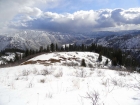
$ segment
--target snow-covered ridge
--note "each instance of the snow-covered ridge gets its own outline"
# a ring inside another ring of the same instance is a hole
[[[93,42],[99,42],[101,44],[105,44],[107,46],[110,40],[109,40],[112,35],[113,35],[120,38],[122,36],[124,37],[126,35],[133,35],[131,36],[139,35],[140,31],[139,30],[123,31],[116,32],[102,31],[97,32],[77,33],[72,32],[66,33],[56,32],[44,31],[28,30],[24,30],[22,31],[14,32],[6,34],[0,34],[0,43],[1,45],[0,50],[2,50],[6,48],[16,48],[24,50],[27,49],[39,49],[40,46],[44,46],[45,47],[49,44],[54,43],[58,43],[59,45],[66,44],[75,43],[73,42],[91,44]],[[127,45],[131,47],[130,44],[131,43],[127,43],[130,45]],[[132,47],[135,46],[134,44]],[[91,39],[94,38],[96,39]],[[110,45],[112,45],[111,43]],[[123,45],[123,42],[122,43]]]
[[[38,62],[34,64],[30,64],[22,65],[14,67],[6,68],[0,68],[0,104],[3,105],[60,105],[139,105],[140,101],[140,75],[135,72],[131,73],[123,71],[115,71],[107,69],[108,68],[104,69],[104,67],[100,68],[100,66],[94,67],[86,67],[78,66],[70,65],[72,66],[63,65],[63,61],[61,62],[55,62],[50,65],[46,65],[42,63]],[[86,52],[64,52],[62,53],[58,53],[44,54],[36,57],[28,61],[47,61],[50,59],[55,59],[64,58],[71,63],[69,58],[76,58],[80,59],[78,62],[80,63],[81,59],[84,59],[85,59],[86,63],[91,62],[93,65],[97,63],[98,54],[94,53]],[[104,60],[108,58],[103,57],[103,61],[99,63],[103,64]],[[71,61],[75,62],[75,59],[71,59]]]
[[[73,33],[75,32],[67,33],[56,32],[44,31],[27,30],[25,31],[20,31],[7,34],[1,35],[0,36],[0,43],[1,45],[0,50],[3,50],[7,48],[16,48],[24,50],[27,49],[39,49],[40,46],[42,46],[46,48],[48,44],[54,43],[58,43],[58,45],[74,43],[76,42],[81,44],[82,43],[89,44],[93,43],[97,43],[106,46],[112,46],[124,48],[124,47],[131,48],[139,48],[140,31],[138,30],[127,31],[113,32],[105,31],[82,33]]]
[[[71,66],[81,66],[81,62],[83,58],[84,59],[87,67],[91,67],[89,68],[94,67],[94,68],[96,67],[100,67],[104,68],[105,67],[106,69],[105,64],[106,60],[108,59],[108,66],[111,65],[111,61],[109,59],[103,56],[102,57],[102,61],[100,62],[98,62],[98,58],[99,54],[90,52],[57,52],[55,53],[49,53],[38,56],[27,61],[23,63],[22,64],[22,65],[31,64],[39,64],[48,65],[46,66],[51,65],[56,65]]]

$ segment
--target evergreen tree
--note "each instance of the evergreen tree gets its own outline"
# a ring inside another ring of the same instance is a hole
[[[108,64],[108,58],[105,63],[106,67]]]
[[[115,56],[112,60],[112,66],[117,66],[117,60]]]
[[[85,51],[85,46],[86,45],[82,44],[82,51]]]
[[[55,51],[54,47],[55,48],[54,44],[52,42],[51,47],[51,51],[54,52]]]
[[[55,47],[57,48],[55,48],[56,50],[57,51],[58,51],[58,47],[57,42]]]
[[[43,46],[40,46],[39,52],[43,52]]]
[[[64,51],[63,45],[61,48],[61,51]]]
[[[17,53],[15,53],[15,61],[18,61],[19,59],[19,57]]]
[[[70,44],[69,47],[69,51],[74,51],[74,49],[73,45]]]
[[[99,62],[103,61],[102,60],[102,56],[100,52],[98,59]]]
[[[47,48],[47,52],[50,52],[50,46],[48,44]]]
[[[65,47],[65,51],[69,51],[69,48],[66,44]]]
[[[86,67],[85,59],[82,59],[81,64],[81,66]]]

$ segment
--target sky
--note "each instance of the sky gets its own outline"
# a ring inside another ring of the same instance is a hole
[[[0,33],[5,32],[7,32],[17,30],[40,30],[47,31],[72,32],[79,32],[100,31],[109,31],[130,30],[136,30],[140,29],[140,0],[0,0]]]

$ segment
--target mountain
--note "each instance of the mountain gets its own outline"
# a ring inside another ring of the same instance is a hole
[[[17,49],[25,50],[26,49],[33,49],[35,50],[40,48],[40,46],[43,46],[44,48],[48,47],[46,46],[52,43],[58,43],[59,47],[60,46],[63,44],[69,43],[73,43],[77,41],[77,40],[81,40],[86,38],[85,37],[81,35],[75,35],[66,33],[54,32],[38,31],[30,30],[32,31],[21,31],[13,33],[8,34],[0,35],[0,46],[1,44],[0,50],[16,48]]]
[[[81,43],[88,45],[92,44],[90,43],[95,43],[99,45],[103,45],[101,46],[116,48],[116,49],[118,48],[126,52],[128,52],[134,57],[140,61],[140,33],[136,33],[136,31],[134,35],[134,33],[132,34],[116,35],[107,36],[101,37],[92,38],[84,40],[78,41],[77,44],[83,44]]]
[[[74,32],[68,33],[55,32],[43,31],[28,30],[24,31],[20,31],[7,34],[1,34],[0,37],[0,46],[1,44],[0,50],[9,49],[14,48],[23,50],[28,49],[33,49],[35,50],[40,48],[40,46],[43,46],[45,49],[49,44],[53,43],[57,43],[60,46],[64,44],[76,43],[79,44],[83,43],[87,44],[96,43],[103,45],[109,46],[125,47],[126,43],[129,48],[130,48],[136,45],[137,45],[138,48],[139,46],[138,42],[133,43],[133,45],[131,45],[131,40],[135,41],[134,40],[139,38],[139,36],[138,36],[140,32],[139,30],[123,31],[116,32],[106,31],[93,32],[79,33],[72,33]],[[121,39],[120,43],[117,41]],[[121,46],[119,45],[117,44],[121,44]],[[127,42],[128,40],[129,42],[129,43]],[[125,40],[125,44],[124,42]],[[134,37],[136,38],[133,38]],[[115,41],[117,42],[114,42]]]

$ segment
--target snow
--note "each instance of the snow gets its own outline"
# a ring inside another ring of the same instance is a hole
[[[0,58],[0,65],[3,64],[7,64],[8,61],[14,61],[15,59],[15,53],[20,57],[22,58],[24,53],[18,52],[12,53],[10,52],[6,52],[4,56],[3,54]]]
[[[135,72],[131,73],[124,71],[120,71],[110,70],[110,64],[105,67],[104,62],[107,58],[103,56],[103,62],[97,62],[98,54],[89,52],[62,52],[60,53],[55,53],[45,54],[41,55],[29,60],[27,64],[23,64],[15,67],[5,68],[0,68],[0,105],[94,105],[109,105],[140,105],[140,74]],[[82,59],[85,59],[87,66],[89,62],[90,63],[95,66],[91,67],[80,67],[80,63]],[[51,63],[46,66],[51,58],[56,59],[61,59],[60,62]],[[72,61],[78,63],[78,65],[63,65],[64,61],[65,62],[71,63]],[[44,62],[37,62],[34,64],[30,64],[29,61],[42,61],[45,60]],[[77,58],[79,60],[71,59],[73,58]],[[62,59],[63,56],[67,59]],[[97,97],[95,100],[95,95]],[[98,64],[103,65],[99,66]],[[93,58],[92,60],[91,62],[91,58]]]
[[[5,64],[8,63],[6,62],[11,60],[14,61],[15,57],[15,53],[6,53],[6,55],[1,56],[0,59],[0,64]]]

